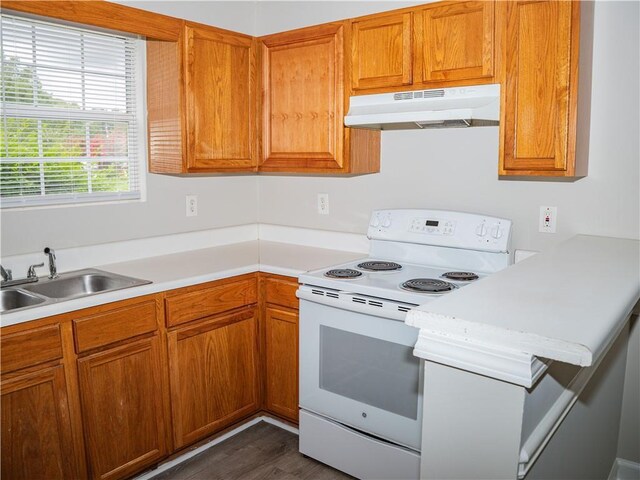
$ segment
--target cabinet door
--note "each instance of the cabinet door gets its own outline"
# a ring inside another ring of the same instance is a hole
[[[575,147],[575,119],[576,111],[579,2],[551,1],[507,1],[506,84],[504,95],[504,145],[501,157],[501,174],[530,175],[573,175]]]
[[[181,327],[168,333],[168,339],[171,398],[175,447],[180,448],[213,433],[258,410],[258,393],[257,354],[258,348],[256,312],[254,307],[241,312],[215,317],[194,326]]]
[[[354,90],[401,86],[412,84],[412,13],[405,13],[357,20],[352,23],[352,86]]]
[[[416,47],[417,70],[421,72],[421,82],[465,81],[492,78],[494,73],[494,1],[468,1],[424,8],[416,19],[417,43]]]
[[[265,312],[266,388],[266,405],[267,409],[278,415],[285,417],[295,422],[298,422],[298,315],[297,311],[291,311],[267,305]]]
[[[188,171],[255,170],[257,163],[255,148],[256,143],[255,50],[252,38],[211,29],[187,27],[186,34],[186,112],[188,119]]]
[[[76,469],[74,460],[76,455],[73,444],[68,399],[63,366],[59,365],[2,382],[1,389],[1,445],[1,477],[7,479],[48,479],[77,478],[83,476]]]
[[[160,340],[155,336],[126,345],[90,355],[78,360],[81,399],[91,478],[107,479],[124,478],[157,461],[167,453],[161,379]]]
[[[262,38],[263,80],[263,158],[260,169],[267,171],[339,171],[343,166],[343,151],[344,139],[343,24],[328,24]]]

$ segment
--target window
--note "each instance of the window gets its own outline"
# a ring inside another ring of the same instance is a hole
[[[143,66],[144,42],[132,38],[3,14],[1,19],[2,113],[0,129],[0,200],[2,208],[71,203],[139,199],[142,195],[145,149]]]

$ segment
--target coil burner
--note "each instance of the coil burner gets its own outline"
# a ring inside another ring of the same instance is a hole
[[[418,278],[409,280],[401,284],[400,287],[405,290],[422,293],[437,294],[445,293],[453,290],[457,288],[454,284],[441,280],[429,278]]]
[[[471,281],[479,279],[478,275],[472,272],[462,272],[455,271],[451,272],[443,273],[442,277],[450,280],[465,281]]]
[[[369,271],[391,271],[400,270],[403,266],[395,262],[385,261],[367,261],[357,265],[357,269],[358,268]]]
[[[360,277],[363,273],[353,269],[333,269],[324,273],[325,277],[340,279],[351,279]]]

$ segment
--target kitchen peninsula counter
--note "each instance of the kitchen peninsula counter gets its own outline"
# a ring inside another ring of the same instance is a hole
[[[583,235],[577,235],[549,250],[541,253],[409,312],[406,323],[422,330],[415,352],[417,356],[438,361],[427,345],[430,340],[437,339],[472,350],[488,348],[494,352],[516,352],[586,367],[595,364],[624,326],[640,296],[640,241],[635,240]]]

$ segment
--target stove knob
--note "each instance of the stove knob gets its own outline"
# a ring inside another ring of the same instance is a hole
[[[377,228],[380,224],[379,218],[376,216],[374,217],[373,217],[370,223],[370,226]]]
[[[384,227],[386,228],[391,226],[391,218],[389,217],[384,217],[382,221],[382,227]]]
[[[502,230],[501,230],[499,225],[497,224],[492,227],[491,234],[493,238],[498,239],[502,237]]]
[[[487,228],[485,224],[486,223],[482,223],[477,226],[476,231],[477,236],[483,237],[484,236],[487,234]]]

